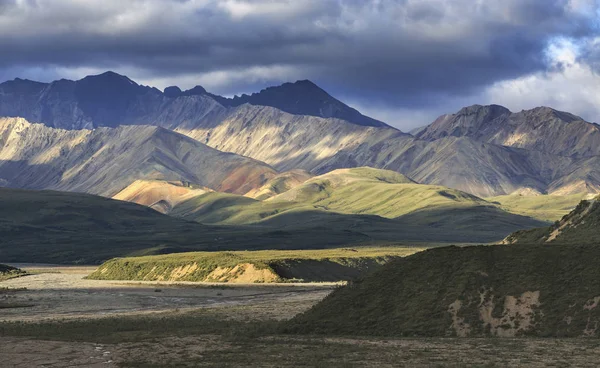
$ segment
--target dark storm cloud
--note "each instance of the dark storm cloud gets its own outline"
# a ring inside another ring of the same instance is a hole
[[[399,106],[428,106],[441,96],[464,96],[500,80],[514,78],[547,68],[544,51],[549,41],[556,37],[589,38],[596,32],[594,10],[598,8],[597,0],[488,0],[390,0],[368,1],[350,0],[260,1],[224,0],[218,1],[118,0],[58,1],[44,0],[12,1],[0,0],[0,71],[0,76],[16,70],[66,68],[133,70],[145,79],[180,80],[187,75],[208,75],[216,77],[217,92],[228,93],[249,90],[267,81],[274,82],[297,78],[311,78],[334,93],[364,100],[376,100]],[[252,78],[257,72],[261,78]]]

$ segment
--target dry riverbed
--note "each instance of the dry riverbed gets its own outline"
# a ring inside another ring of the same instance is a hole
[[[94,271],[95,267],[34,266],[17,265],[34,274],[0,282],[0,312],[0,321],[34,321],[59,318],[94,318],[115,315],[189,310],[209,307],[281,303],[292,310],[281,310],[283,318],[319,301],[330,292],[338,284],[234,284],[236,285],[190,283],[86,280],[84,277]]]

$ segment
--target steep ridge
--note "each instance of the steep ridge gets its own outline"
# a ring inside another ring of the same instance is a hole
[[[541,107],[514,113],[503,107],[495,105],[484,106],[474,105],[462,109],[455,114],[442,116],[424,130],[417,133],[416,137],[427,140],[434,140],[448,136],[469,137],[498,145],[507,146],[578,158],[596,156],[600,155],[600,126],[585,121],[581,118],[569,113],[555,110],[548,107]]]
[[[532,245],[528,246],[503,246],[447,247],[432,249],[392,261],[357,281],[335,291],[310,310],[294,318],[284,329],[286,333],[295,333],[360,336],[369,335],[381,336],[498,337],[532,336],[543,337],[596,337],[600,335],[600,280],[597,276],[596,261],[600,255],[598,246]]]
[[[596,244],[600,243],[600,196],[594,199],[581,201],[577,207],[559,221],[557,221],[550,227],[518,231],[508,236],[503,242],[507,244],[534,243],[554,243],[577,244]]]
[[[110,71],[99,75],[89,76],[77,81],[61,80],[50,83],[40,83],[27,80],[17,79],[0,84],[0,116],[20,116],[32,121],[41,122],[54,127],[73,129],[104,127],[113,127],[123,124],[131,124],[143,117],[160,114],[160,111],[171,109],[178,104],[173,101],[182,97],[185,102],[203,96],[225,107],[235,107],[246,104],[274,107],[292,114],[341,119],[362,126],[386,127],[384,123],[361,114],[356,110],[336,99],[310,81],[304,80],[267,88],[251,95],[236,96],[230,99],[208,93],[201,85],[183,92],[176,86],[169,87],[162,92],[155,88],[139,85],[126,77]]]
[[[187,137],[162,128],[150,126],[123,126],[115,129],[103,128],[92,130],[64,130],[50,128],[40,124],[31,124],[20,118],[0,119],[0,178],[4,186],[33,189],[50,189],[91,193],[111,197],[136,180],[141,179],[183,181],[217,190],[242,194],[262,185],[269,179],[276,175],[276,171],[267,165],[252,159],[218,151]]]
[[[219,150],[246,156],[265,162],[281,172],[300,169],[319,175],[340,168],[367,166],[397,171],[421,183],[446,186],[481,196],[505,195],[528,188],[539,192],[564,195],[583,192],[596,193],[600,192],[600,143],[597,125],[585,122],[576,116],[543,107],[514,114],[500,106],[471,106],[455,114],[442,116],[431,125],[414,132],[416,137],[387,126],[363,121],[348,107],[336,100],[311,82],[301,81],[267,89],[252,95],[229,99],[211,94],[199,86],[187,91],[172,86],[164,93],[152,88],[137,85],[127,78],[110,72],[80,81],[58,81],[47,85],[29,81],[15,80],[0,85],[0,115],[21,115],[46,124],[69,129],[104,125],[154,125],[176,131]],[[107,85],[122,89],[126,95],[110,114],[104,111],[110,107]],[[61,86],[70,84],[95,87],[70,87],[65,93],[51,92]],[[95,104],[84,103],[89,96],[93,97]]]
[[[363,115],[333,97],[309,80],[301,80],[294,83],[285,83],[280,86],[267,88],[257,93],[250,95],[235,96],[233,99],[219,99],[218,101],[227,106],[239,106],[246,103],[253,105],[266,106],[270,106],[295,115],[307,115],[328,118],[335,118],[363,126],[386,127],[387,125],[382,122]]]

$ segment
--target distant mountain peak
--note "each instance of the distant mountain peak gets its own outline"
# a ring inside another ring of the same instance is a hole
[[[523,110],[519,113],[529,116],[537,116],[541,118],[551,119],[553,118],[569,123],[575,121],[581,121],[585,120],[576,115],[566,112],[557,110],[547,106],[541,106],[528,110]]]
[[[163,92],[166,97],[173,98],[179,97],[182,93],[182,91],[179,87],[175,86],[169,86],[164,89],[164,92]]]
[[[126,76],[117,73],[112,71],[108,71],[103,73],[95,75],[91,75],[87,76],[80,80],[80,81],[92,80],[96,81],[117,82],[125,82],[138,86],[139,85]]]
[[[495,115],[510,113],[510,110],[503,106],[494,104],[484,105],[475,104],[473,105],[464,107],[458,111],[455,115],[464,115],[483,112],[488,112]]]
[[[202,95],[207,94],[207,90],[202,87],[203,86],[197,85],[191,89],[185,91],[181,94],[184,96]]]
[[[295,82],[287,82],[280,85],[266,88],[257,93],[250,95],[245,94],[229,99],[222,98],[218,100],[220,103],[232,106],[238,106],[247,103],[254,105],[270,106],[295,115],[304,115],[315,116],[325,118],[337,118],[357,125],[379,127],[388,127],[385,123],[363,115],[361,113],[333,97],[313,82],[309,80],[299,80]]]

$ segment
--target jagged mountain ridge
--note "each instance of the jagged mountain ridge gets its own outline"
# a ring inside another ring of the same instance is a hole
[[[304,80],[267,88],[257,93],[227,98],[209,93],[200,85],[184,92],[176,86],[169,87],[163,92],[155,88],[139,85],[126,77],[113,72],[107,72],[102,74],[89,76],[77,81],[63,79],[49,83],[43,83],[26,80],[17,79],[0,84],[0,116],[23,117],[31,121],[40,122],[53,127],[72,129],[107,127],[113,127],[124,124],[137,124],[140,119],[156,114],[174,99],[197,96],[205,96],[225,107],[235,107],[245,104],[269,106],[294,114],[343,119],[356,125],[384,127],[388,125],[364,115],[333,97],[310,81]]]
[[[482,106],[477,104],[462,109],[455,114],[441,116],[424,130],[419,131],[415,134],[418,138],[431,141],[449,136],[466,137],[498,145],[527,149],[563,156],[582,158],[600,155],[600,126],[585,121],[580,117],[566,112],[558,111],[548,107],[540,107],[515,113],[501,106],[495,105]]]
[[[117,84],[127,84],[141,93],[130,104],[119,122],[111,121],[112,125],[156,125],[182,133],[216,149],[246,156],[265,162],[282,172],[297,169],[307,170],[314,174],[322,174],[338,168],[369,166],[397,171],[421,183],[447,186],[481,196],[494,196],[530,189],[544,193],[567,194],[581,192],[597,193],[600,189],[600,156],[596,155],[597,126],[580,120],[576,116],[547,109],[539,109],[513,114],[503,107],[472,106],[457,114],[442,117],[428,127],[415,131],[416,137],[387,126],[364,126],[334,117],[291,114],[279,108],[240,102],[252,99],[256,103],[265,96],[295,86],[313,83],[299,82],[268,89],[258,94],[230,99],[212,95],[199,86],[187,91],[171,86],[164,93],[152,88],[139,86],[125,77],[116,75]],[[17,106],[31,92],[41,88],[39,83],[22,81],[8,100],[4,86],[13,82],[0,85],[0,116],[6,112],[5,105]],[[71,129],[78,124],[95,125],[86,120],[76,120],[83,116],[68,97],[64,104],[60,103],[52,111],[59,111],[65,106],[68,113],[62,114],[60,124],[51,119],[42,122]],[[312,98],[312,93],[305,93],[308,101],[318,100],[322,90],[314,86],[316,98]],[[506,132],[519,127],[520,140]],[[504,121],[510,121],[515,127],[502,129]],[[554,127],[548,131],[534,127]],[[294,98],[285,101],[294,106]],[[22,113],[34,114],[36,109]]]
[[[67,130],[50,128],[41,124],[32,124],[21,118],[0,118],[0,180],[3,186],[30,189],[48,189],[91,193],[111,197],[138,179],[178,181],[187,182],[217,190],[242,194],[261,186],[268,180],[277,175],[277,171],[262,162],[230,153],[223,153],[183,135],[156,126],[124,126],[117,128],[101,128],[93,130]]]

